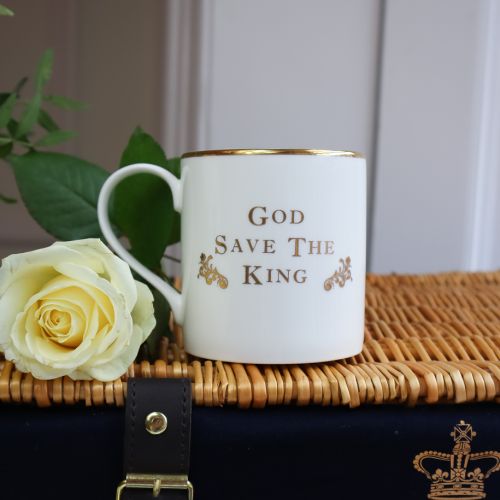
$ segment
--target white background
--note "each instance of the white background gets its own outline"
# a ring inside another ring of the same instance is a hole
[[[500,267],[500,147],[500,3],[495,0],[308,0],[172,0],[161,2],[98,0],[13,0],[8,4],[17,12],[14,19],[0,18],[0,43],[11,48],[0,52],[0,89],[11,87],[19,77],[33,72],[35,62],[45,47],[55,47],[57,59],[52,90],[89,102],[90,109],[60,120],[80,137],[65,149],[112,169],[116,167],[121,152],[134,126],[138,124],[158,137],[171,155],[190,149],[238,147],[272,147],[350,149],[365,152],[369,166],[369,268],[376,272],[433,272],[449,270],[493,269]],[[0,207],[0,254],[33,248],[51,241],[20,207]],[[0,165],[1,191],[13,193],[14,188],[7,166]]]

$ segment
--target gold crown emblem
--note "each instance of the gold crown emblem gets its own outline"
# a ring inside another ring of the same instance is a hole
[[[451,453],[445,453],[434,451],[426,451],[417,455],[414,460],[414,467],[432,481],[429,494],[427,495],[429,499],[447,499],[451,500],[466,499],[471,500],[485,498],[484,480],[494,472],[500,470],[500,452],[494,451],[471,453],[471,441],[476,435],[471,425],[461,420],[450,434],[453,438],[455,443]],[[431,463],[435,466],[442,465],[431,472]],[[445,466],[438,463],[445,462]]]

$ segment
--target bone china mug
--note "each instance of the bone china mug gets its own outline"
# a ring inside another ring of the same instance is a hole
[[[102,187],[98,205],[98,214],[102,232],[111,246],[130,266],[163,294],[170,305],[177,323],[183,326],[186,352],[200,357],[242,363],[281,364],[322,362],[357,355],[362,349],[364,330],[365,251],[366,231],[366,161],[355,152],[319,150],[219,150],[187,153],[182,156],[180,180],[163,168],[147,164],[136,164],[120,169],[109,177]],[[133,258],[113,234],[108,216],[108,202],[113,189],[124,178],[141,172],[160,176],[171,188],[175,210],[181,212],[182,272],[182,294]]]

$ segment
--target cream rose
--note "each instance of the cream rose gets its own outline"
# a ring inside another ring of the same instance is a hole
[[[106,381],[116,379],[124,373],[135,358],[141,344],[148,336],[155,325],[153,310],[153,297],[147,286],[134,280],[127,264],[116,256],[97,238],[75,241],[55,243],[49,247],[27,253],[11,255],[3,260],[0,270],[0,347],[7,360],[13,361],[19,371],[30,372],[39,379],[51,379],[66,375],[74,379],[95,379]]]

